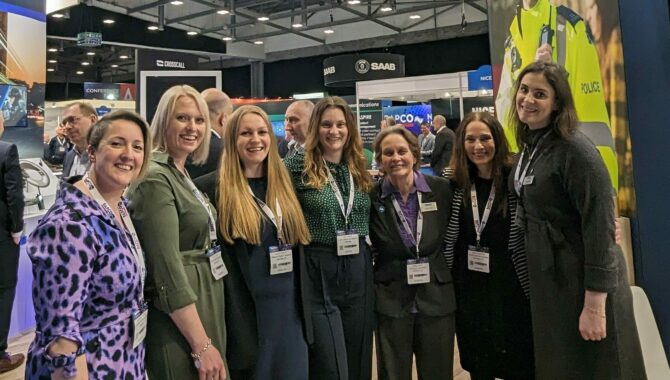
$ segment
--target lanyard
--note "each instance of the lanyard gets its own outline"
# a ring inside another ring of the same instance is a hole
[[[488,221],[492,207],[495,196],[495,184],[492,185],[485,209],[480,221],[480,218],[478,208],[478,204],[476,188],[473,182],[471,189],[471,203],[473,215],[475,231],[476,233],[477,247],[481,246],[480,245],[481,235]]]
[[[348,228],[349,224],[348,222],[348,218],[351,213],[353,208],[353,204],[355,193],[353,177],[350,171],[349,174],[349,197],[348,201],[347,208],[345,209],[343,197],[337,183],[329,170],[328,170],[326,161],[324,160],[327,170],[329,183],[335,195],[337,201],[345,220],[346,227]]]
[[[551,130],[543,135],[532,150],[525,168],[521,172],[521,168],[524,157],[527,150],[527,145],[522,152],[516,167],[514,178],[514,187],[516,192],[518,196],[521,196],[521,192],[526,175],[529,168],[535,155],[538,151],[545,139],[551,132]]]
[[[143,304],[143,293],[147,270],[145,264],[144,256],[138,236],[128,212],[122,201],[117,204],[119,214],[122,220],[122,225],[115,217],[111,207],[98,191],[93,182],[86,174],[83,178],[83,180],[93,197],[102,208],[106,212],[112,217],[121,231],[126,231],[131,235],[130,247],[134,257],[140,269],[140,283],[141,287],[140,296]]]
[[[249,186],[249,191],[260,207],[264,214],[268,217],[275,227],[277,231],[278,241],[279,239],[279,245],[283,245],[284,243],[283,228],[282,230],[283,222],[283,217],[281,208],[279,203],[277,199],[275,199],[276,203],[276,209],[277,213],[276,216],[270,207],[263,201],[255,196],[251,188]]]
[[[208,215],[209,221],[208,225],[210,242],[213,246],[216,245],[217,240],[216,229],[216,222],[207,201],[202,194],[191,180],[186,174],[184,177],[191,190],[197,199],[205,209]]]
[[[392,194],[392,202],[396,213],[400,219],[404,229],[408,233],[411,238],[416,250],[417,258],[419,258],[419,246],[421,239],[422,235],[423,221],[423,217],[421,209],[421,200],[422,194],[418,190],[417,192],[419,211],[417,215],[416,238],[412,232],[408,222],[395,196]]]

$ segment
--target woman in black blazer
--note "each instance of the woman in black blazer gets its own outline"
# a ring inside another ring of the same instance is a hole
[[[407,380],[412,379],[412,358],[416,355],[419,378],[426,380],[451,379],[453,374],[453,356],[455,300],[451,274],[443,255],[443,242],[449,216],[452,192],[449,182],[442,178],[424,175],[419,172],[420,148],[416,137],[403,127],[391,127],[381,132],[375,142],[376,161],[385,178],[375,185],[371,194],[370,236],[375,256],[374,277],[376,296],[376,310],[378,319],[377,338],[377,350],[380,379]]]

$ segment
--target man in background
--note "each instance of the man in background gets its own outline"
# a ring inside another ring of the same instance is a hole
[[[67,152],[70,148],[70,143],[67,137],[66,138],[64,127],[61,125],[55,128],[56,136],[47,141],[47,145],[44,152],[44,159],[49,163],[53,165],[62,165],[64,161],[65,156]]]
[[[433,119],[433,126],[436,131],[436,135],[430,163],[434,174],[438,176],[442,174],[443,169],[448,166],[450,161],[455,135],[453,131],[447,127],[445,117],[441,115],[436,115]]]
[[[67,106],[62,115],[62,125],[65,129],[66,134],[73,146],[65,155],[63,162],[63,179],[72,176],[85,174],[88,168],[89,160],[87,149],[88,145],[87,136],[91,127],[98,119],[97,114],[94,107],[88,103],[82,102],[76,102]]]
[[[293,141],[289,142],[287,157],[289,157],[298,152],[303,151],[311,115],[315,105],[310,100],[297,100],[290,104],[285,113],[285,131],[293,137]]]
[[[23,219],[24,203],[22,173],[19,164],[19,159],[16,145],[0,141],[0,181],[2,185],[0,189],[0,374],[16,369],[24,362],[25,358],[23,354],[11,354],[5,351],[8,347],[8,337],[17,280],[17,275],[19,260],[19,245],[23,229]],[[4,120],[0,114],[0,137],[4,131]]]
[[[421,163],[429,163],[433,152],[435,141],[435,135],[431,133],[429,123],[425,122],[420,123],[421,133],[418,137],[418,141],[421,152]]]
[[[196,178],[209,173],[216,171],[223,148],[223,142],[222,138],[227,120],[233,112],[233,105],[229,96],[222,91],[216,88],[210,88],[205,90],[201,93],[208,106],[212,135],[210,141],[208,159],[201,165],[194,165],[189,158],[185,166],[191,178]]]

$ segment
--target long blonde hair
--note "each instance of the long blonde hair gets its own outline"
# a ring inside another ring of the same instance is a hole
[[[322,98],[315,106],[311,116],[305,146],[305,167],[304,172],[307,178],[306,185],[314,188],[321,189],[325,186],[328,177],[327,168],[324,162],[322,148],[319,139],[319,132],[322,116],[327,109],[333,108],[340,109],[344,114],[348,132],[348,136],[344,146],[342,158],[346,161],[348,168],[352,175],[356,186],[360,191],[369,192],[372,187],[372,182],[369,174],[366,169],[366,159],[363,153],[362,143],[355,117],[345,100],[337,96]]]
[[[241,239],[248,243],[256,245],[261,245],[261,211],[249,190],[249,184],[244,172],[244,168],[237,149],[237,140],[242,119],[246,115],[251,114],[261,116],[269,131],[270,141],[269,152],[263,163],[264,173],[267,178],[267,190],[265,202],[276,215],[277,213],[276,205],[278,200],[283,216],[283,234],[286,244],[309,244],[310,236],[303,213],[296,196],[289,174],[278,153],[277,142],[267,115],[263,110],[256,106],[246,105],[237,109],[231,116],[224,133],[224,149],[220,161],[218,197],[219,221],[221,233],[226,242],[232,244],[234,239]]]

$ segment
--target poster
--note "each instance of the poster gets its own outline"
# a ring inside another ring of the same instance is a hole
[[[552,59],[565,67],[570,74],[571,85],[580,122],[607,125],[606,135],[612,135],[608,142],[596,142],[611,175],[613,183],[618,189],[617,201],[620,215],[634,216],[636,207],[633,179],[633,165],[627,111],[623,56],[618,1],[614,0],[497,0],[488,2],[490,48],[493,67],[494,91],[497,115],[504,126],[511,99],[509,88],[513,87],[516,76],[526,65],[534,60],[537,49],[543,41],[549,41],[552,48]],[[557,21],[557,13],[567,20],[564,25]],[[565,41],[564,45],[557,41]]]

